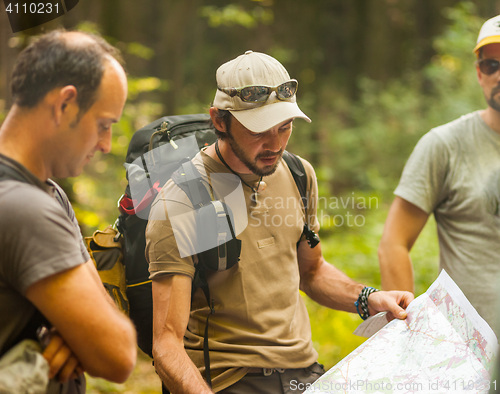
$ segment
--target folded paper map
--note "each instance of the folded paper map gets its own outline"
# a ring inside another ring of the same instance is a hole
[[[381,328],[380,322],[386,320],[384,315],[376,316],[372,323],[369,318],[357,331],[370,338],[322,376],[315,383],[307,385],[305,393],[487,393],[491,388],[496,390],[496,381],[491,381],[489,372],[493,367],[498,347],[498,341],[493,331],[472,306],[462,292],[444,270],[425,293],[415,299],[407,308],[408,316],[405,320],[393,320]],[[370,332],[379,329],[376,333]]]

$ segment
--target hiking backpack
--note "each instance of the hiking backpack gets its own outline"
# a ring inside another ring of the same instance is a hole
[[[200,149],[215,142],[217,138],[208,114],[194,114],[190,115],[168,116],[159,119],[136,131],[130,142],[125,162],[128,184],[123,195],[119,201],[120,214],[115,225],[122,236],[123,260],[125,266],[126,290],[129,306],[129,315],[136,327],[138,335],[138,344],[141,350],[152,358],[152,284],[149,278],[148,263],[145,256],[145,231],[152,202],[165,183],[171,178],[187,195],[196,209],[213,201],[191,160]],[[224,206],[231,233],[225,244],[226,249],[222,254],[226,256],[226,262],[221,262],[221,252],[218,247],[198,255],[195,277],[193,281],[193,292],[199,287],[203,290],[208,303],[210,299],[205,277],[207,269],[216,270],[227,269],[238,262],[241,243],[234,235],[231,224],[231,212]],[[307,177],[302,163],[298,157],[285,150],[283,157],[289,167],[298,189],[305,207],[307,207]],[[305,223],[303,232],[312,248],[318,243],[319,238]],[[207,374],[205,379],[210,382],[210,372],[208,356],[207,328],[206,331],[204,349]]]
[[[203,147],[212,144],[217,139],[208,114],[195,114],[163,117],[154,121],[135,132],[128,147],[125,164],[128,183],[125,192],[119,201],[119,216],[115,225],[122,236],[123,254],[123,262],[125,266],[126,290],[129,306],[129,316],[136,326],[138,337],[138,344],[141,350],[152,357],[152,293],[147,261],[145,255],[145,231],[152,202],[162,187],[170,178],[181,162],[188,162]],[[192,138],[196,144],[190,152],[179,151],[176,141],[184,138]]]

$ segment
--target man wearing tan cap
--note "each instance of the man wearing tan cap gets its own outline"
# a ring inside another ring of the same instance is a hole
[[[437,224],[440,252],[440,267],[448,272],[483,318],[498,332],[495,302],[498,298],[500,235],[499,197],[491,188],[497,186],[500,173],[500,15],[485,22],[481,29],[474,51],[477,57],[476,67],[477,77],[488,105],[486,109],[467,114],[454,121],[431,130],[419,141],[405,166],[400,182],[395,191],[396,197],[390,209],[379,248],[379,256],[383,289],[401,289],[413,291],[413,268],[409,253],[430,214],[434,214]]]
[[[304,391],[307,383],[313,383],[324,371],[316,362],[318,354],[313,347],[309,320],[300,289],[324,306],[356,313],[357,309],[364,319],[375,312],[387,310],[402,320],[407,315],[404,309],[413,298],[410,292],[380,292],[355,282],[324,260],[320,244],[308,243],[302,232],[306,223],[316,232],[320,229],[316,215],[317,185],[314,170],[308,162],[301,159],[308,179],[306,213],[303,209],[300,195],[289,168],[282,158],[296,118],[309,119],[299,108],[296,102],[297,82],[277,60],[265,54],[249,51],[222,65],[216,72],[217,89],[210,115],[219,137],[216,143],[202,150],[192,161],[199,171],[208,173],[213,186],[214,175],[231,175],[237,178],[244,196],[244,218],[236,216],[237,237],[242,244],[239,262],[229,269],[209,274],[208,281],[211,303],[210,309],[201,290],[197,289],[191,300],[191,287],[195,270],[193,256],[181,257],[175,241],[179,234],[170,223],[174,220],[157,220],[178,197],[180,206],[191,204],[171,180],[167,183],[153,205],[146,234],[148,255],[153,286],[153,351],[155,367],[165,386],[173,393],[202,393],[214,392],[229,393],[287,393]],[[203,344],[209,314],[208,339],[210,375],[206,375]],[[238,225],[245,221],[248,225],[239,232]]]

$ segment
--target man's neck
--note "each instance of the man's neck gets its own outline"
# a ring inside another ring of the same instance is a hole
[[[0,153],[21,164],[34,175],[42,181],[45,181],[48,177],[45,170],[46,167],[40,154],[40,149],[32,149],[40,143],[36,139],[36,135],[32,129],[36,123],[31,123],[28,116],[24,116],[23,111],[18,108],[12,108],[0,128]],[[28,136],[27,131],[31,131]]]
[[[490,107],[486,108],[488,109],[483,110],[480,114],[485,123],[494,131],[499,134],[500,134],[500,112],[497,111]]]

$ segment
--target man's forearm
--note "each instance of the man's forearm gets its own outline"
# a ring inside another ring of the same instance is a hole
[[[201,394],[214,392],[210,389],[197,368],[190,359],[182,345],[165,340],[160,343],[156,343],[153,350],[154,361],[156,370],[159,376],[171,393]]]
[[[351,312],[356,312],[354,303],[357,299],[360,292],[364,286],[354,281],[337,268],[323,260],[323,262],[313,275],[302,278],[301,285],[301,289],[312,299],[318,303],[329,308]]]
[[[382,288],[385,290],[404,290],[414,292],[414,280],[413,269],[409,251],[402,246],[391,246],[381,244],[378,251]]]
[[[410,252],[419,235],[428,219],[429,214],[420,208],[400,197],[395,197],[388,214],[378,251],[379,262],[380,266],[382,286],[383,290],[405,290],[414,292],[414,281],[412,264],[410,256]]]

